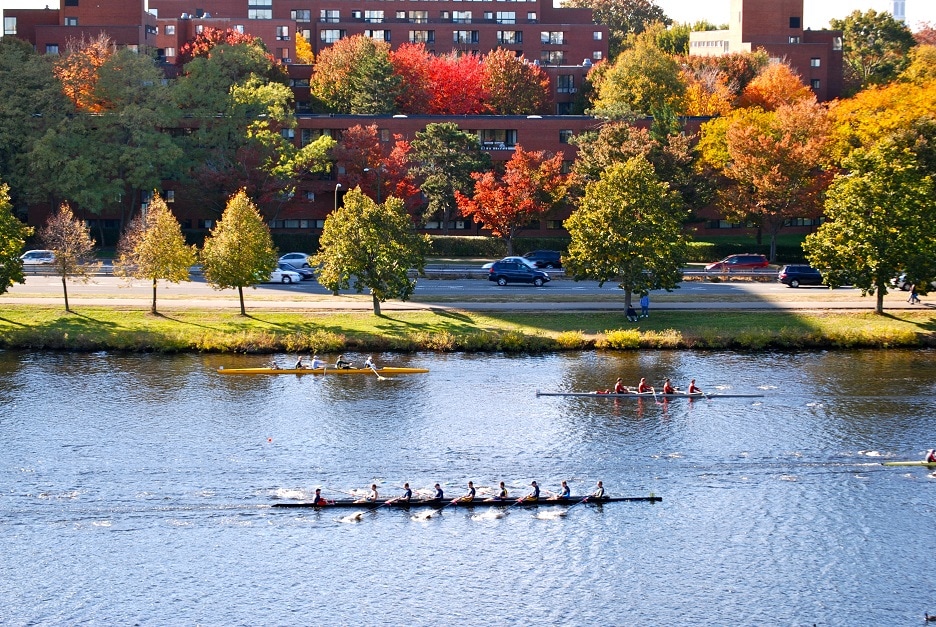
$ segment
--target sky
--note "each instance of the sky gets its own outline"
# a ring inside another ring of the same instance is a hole
[[[891,0],[804,0],[804,26],[816,30],[826,28],[831,18],[842,19],[855,10],[866,11],[870,8],[880,12],[891,10]],[[716,24],[723,24],[729,22],[730,0],[655,0],[656,4],[663,9],[667,16],[677,22],[695,22],[703,19]],[[907,26],[916,31],[920,22],[928,22],[936,26],[936,0],[906,0],[905,9]],[[0,0],[0,8],[43,8],[47,6],[57,8],[59,4],[57,0]]]

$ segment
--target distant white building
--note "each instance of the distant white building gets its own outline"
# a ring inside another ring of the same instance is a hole
[[[903,23],[906,21],[905,14],[905,8],[906,0],[892,0],[892,14],[895,20]]]

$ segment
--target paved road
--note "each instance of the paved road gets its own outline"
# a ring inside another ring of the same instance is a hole
[[[487,281],[474,279],[420,280],[412,302],[393,301],[382,304],[383,311],[422,310],[438,308],[503,311],[530,310],[623,310],[623,293],[613,285],[598,287],[597,283],[556,280],[539,289],[524,285],[498,287]],[[803,287],[795,290],[779,284],[744,281],[713,283],[701,281],[685,281],[674,293],[656,292],[651,294],[651,310],[677,309],[682,310],[727,309],[757,310],[774,309],[845,309],[872,310],[875,304],[874,297],[860,297],[860,291],[848,288]],[[245,290],[245,305],[252,310],[371,310],[371,296],[349,293],[333,296],[314,281],[290,285],[269,284]],[[69,283],[69,302],[74,307],[109,305],[148,308],[152,295],[152,285],[143,281],[128,282],[112,277],[95,277],[91,284]],[[215,291],[201,279],[187,283],[175,284],[160,282],[157,295],[158,307],[163,310],[186,308],[239,308],[236,290]],[[46,304],[62,302],[62,283],[56,277],[32,275],[0,297],[0,304]],[[936,306],[936,299],[914,306],[906,303],[906,293],[896,292],[885,296],[885,309],[895,310]]]

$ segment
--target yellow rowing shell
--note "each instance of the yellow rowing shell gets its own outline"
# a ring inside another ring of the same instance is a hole
[[[376,374],[380,376],[426,373],[430,370],[423,368],[385,367],[374,370],[367,368],[353,368],[341,369],[329,367],[312,369],[312,368],[299,369],[287,368],[226,368],[222,367],[218,369],[218,374],[259,375],[281,375],[285,374],[302,375],[352,375],[357,374],[372,375]]]

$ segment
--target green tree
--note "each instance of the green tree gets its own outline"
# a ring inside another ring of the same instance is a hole
[[[0,294],[6,293],[13,283],[24,283],[23,266],[20,257],[27,237],[32,236],[33,229],[24,224],[17,218],[13,214],[6,184],[0,184]]]
[[[912,33],[907,26],[896,20],[889,12],[878,12],[870,8],[867,12],[854,11],[843,20],[834,19],[830,20],[830,28],[843,31],[843,56],[845,67],[845,81],[850,91],[858,91],[869,85],[875,84],[879,85],[891,82],[906,66],[909,52],[916,43]]]
[[[593,10],[595,22],[609,27],[609,59],[615,59],[621,51],[628,47],[628,37],[642,33],[652,24],[661,23],[666,26],[672,23],[660,7],[651,0],[569,0],[562,5],[568,7],[589,8]]]
[[[157,287],[159,278],[176,283],[189,280],[189,270],[196,260],[195,248],[187,246],[178,221],[158,194],[154,194],[147,210],[132,221],[118,244],[118,256],[114,264],[114,275],[151,280],[153,293],[151,313],[157,314]]]
[[[415,288],[416,280],[409,277],[409,271],[415,268],[421,275],[424,270],[424,258],[430,247],[429,236],[417,234],[401,200],[392,196],[380,205],[361,192],[358,187],[345,194],[342,207],[327,217],[320,239],[320,251],[312,258],[312,265],[317,268],[317,279],[320,284],[334,292],[351,287],[359,294],[368,289],[372,295],[374,315],[381,315],[380,303],[392,298],[407,300]]]
[[[673,57],[666,54],[658,47],[656,37],[658,28],[645,32],[635,37],[633,47],[621,53],[601,81],[598,90],[598,98],[593,111],[596,116],[612,119],[626,119],[631,117],[651,115],[658,111],[669,109],[682,111],[682,100],[685,93],[685,86],[681,79],[679,65]]]
[[[209,285],[218,290],[236,288],[238,292],[241,315],[246,315],[242,288],[266,280],[276,267],[277,257],[268,226],[264,222],[259,212],[244,190],[240,190],[230,199],[222,216],[205,240],[201,257],[204,275]]]
[[[399,93],[401,79],[394,72],[389,53],[389,44],[360,35],[341,39],[320,52],[310,82],[310,92],[332,112],[361,115],[375,115],[395,113],[395,101]]]
[[[652,166],[643,156],[636,156],[623,163],[616,163],[603,172],[599,180],[588,184],[580,206],[564,223],[571,237],[571,242],[562,260],[567,272],[576,280],[616,281],[625,292],[625,305],[630,307],[632,294],[657,289],[675,290],[682,277],[681,269],[686,261],[686,243],[682,231],[678,199],[668,186],[657,179]]]
[[[95,244],[84,221],[76,218],[67,203],[63,203],[57,212],[53,213],[39,232],[40,241],[46,249],[53,251],[55,257],[52,267],[61,278],[66,311],[70,312],[67,289],[67,282],[69,278],[85,283],[89,282],[93,271],[98,267],[94,262]]]
[[[905,271],[912,279],[930,279],[936,275],[936,203],[933,177],[922,172],[915,155],[891,142],[882,142],[869,150],[857,149],[843,162],[850,171],[846,174],[836,177],[829,189],[825,206],[826,220],[815,233],[808,235],[803,246],[810,264],[825,269],[825,281],[833,287],[849,280],[865,294],[876,294],[876,313],[883,313],[883,299],[892,278]]]
[[[450,217],[457,208],[456,191],[469,195],[475,184],[471,173],[484,171],[490,168],[490,156],[480,149],[480,142],[477,135],[460,130],[454,122],[428,124],[423,131],[417,132],[411,144],[412,151],[411,158],[416,165],[413,169],[421,182],[420,189],[429,200],[424,217],[438,216],[442,223],[443,232],[447,233]]]

